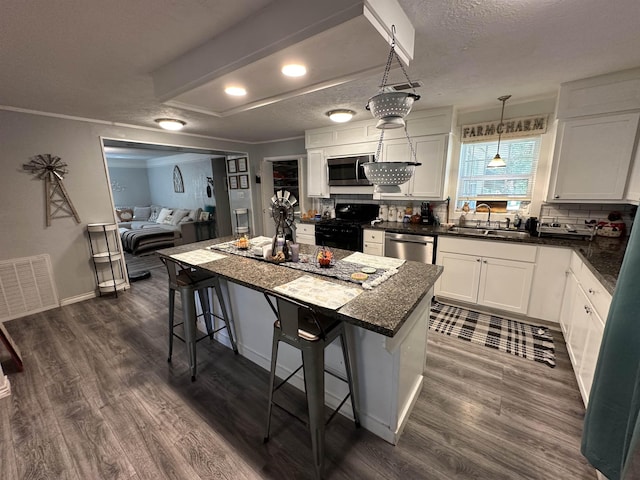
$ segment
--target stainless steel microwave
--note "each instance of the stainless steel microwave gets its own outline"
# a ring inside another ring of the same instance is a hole
[[[331,186],[367,186],[372,184],[366,177],[364,173],[363,164],[374,160],[374,155],[363,155],[359,156],[355,156],[335,158],[327,158],[328,178],[328,184]]]

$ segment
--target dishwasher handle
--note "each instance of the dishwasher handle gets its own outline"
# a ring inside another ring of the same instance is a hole
[[[422,245],[427,246],[425,245],[431,244],[434,242],[432,241],[417,241],[413,240],[403,239],[390,238],[389,241],[399,243],[410,243]]]

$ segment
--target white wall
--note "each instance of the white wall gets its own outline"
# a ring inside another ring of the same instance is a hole
[[[151,196],[149,186],[149,182],[146,165],[112,166],[110,162],[108,169],[111,182],[114,201],[115,206],[129,207],[150,205],[151,201]],[[112,188],[115,184],[120,190]]]
[[[0,149],[3,174],[0,178],[0,199],[2,206],[0,210],[0,260],[29,256],[46,253],[51,257],[55,283],[61,301],[71,301],[94,294],[95,282],[86,233],[86,223],[115,221],[108,178],[101,147],[101,137],[123,140],[193,147],[227,151],[248,152],[251,158],[257,147],[231,142],[157,131],[116,126],[106,123],[98,123],[2,110],[0,114]],[[64,183],[81,219],[80,225],[71,218],[55,219],[49,228],[45,225],[44,183],[22,169],[22,164],[28,162],[32,156],[46,153],[55,154],[68,164],[69,174],[65,176]]]

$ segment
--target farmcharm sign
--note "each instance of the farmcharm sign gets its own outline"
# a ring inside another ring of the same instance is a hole
[[[503,139],[543,134],[547,132],[548,115],[535,115],[537,116],[523,117],[504,120],[501,124],[499,121],[491,122],[486,122],[469,125],[463,125],[461,128],[461,142],[488,141],[497,140],[500,133]]]

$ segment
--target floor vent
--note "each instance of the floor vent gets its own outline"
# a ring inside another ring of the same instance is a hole
[[[0,261],[0,321],[4,321],[50,309],[59,306],[53,279],[51,264],[49,255],[43,254],[35,256]]]
[[[415,82],[407,83],[403,83],[392,85],[389,86],[394,89],[396,91],[401,91],[418,88],[423,86],[423,84],[419,81],[413,81]]]

